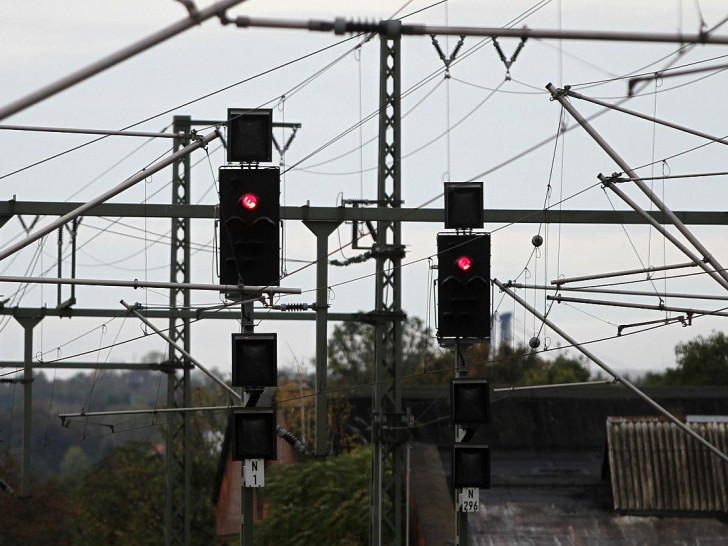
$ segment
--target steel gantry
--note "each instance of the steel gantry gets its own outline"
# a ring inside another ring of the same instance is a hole
[[[375,381],[372,404],[372,474],[370,544],[377,545],[386,543],[401,544],[403,524],[402,513],[403,493],[402,470],[404,442],[400,436],[403,428],[400,376],[402,359],[402,332],[404,316],[401,307],[401,266],[404,250],[401,239],[401,221],[381,219],[377,221],[375,242],[371,250],[376,259],[375,310],[369,315],[375,327]],[[386,32],[380,34],[380,84],[378,186],[377,198],[379,207],[401,209],[400,84],[400,21],[390,21]]]

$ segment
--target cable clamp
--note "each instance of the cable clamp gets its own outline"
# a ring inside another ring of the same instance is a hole
[[[606,188],[615,183],[628,181],[620,178],[623,173],[616,172],[609,176],[606,176],[601,173],[596,177],[602,182],[602,188]]]
[[[187,10],[191,19],[193,19],[198,25],[201,24],[200,12],[192,0],[176,0],[184,6]]]
[[[402,22],[397,19],[384,20],[380,21],[378,25],[380,34],[390,40],[400,40],[402,33]]]
[[[335,35],[342,35],[346,33],[347,29],[347,23],[344,17],[336,17],[334,21],[334,31]]]
[[[216,126],[215,129],[215,133],[216,135],[220,140],[222,144],[223,148],[227,150],[227,143],[222,131],[221,130],[220,126]]]
[[[698,42],[702,44],[705,44],[710,34],[707,30],[704,21],[701,25],[701,26],[700,30],[698,34]]]

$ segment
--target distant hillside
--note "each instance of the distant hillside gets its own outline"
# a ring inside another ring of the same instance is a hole
[[[161,372],[147,371],[135,371],[121,372],[105,371],[99,374],[79,373],[70,378],[53,380],[52,374],[40,372],[34,377],[33,388],[32,441],[32,465],[34,474],[41,478],[61,473],[64,468],[68,471],[98,461],[110,448],[131,440],[147,442],[162,442],[165,417],[148,415],[83,418],[73,419],[66,428],[62,426],[58,414],[63,412],[104,411],[123,409],[145,409],[166,406],[167,392],[167,375]],[[23,384],[0,384],[0,449],[19,455],[22,449],[23,401]],[[202,381],[196,378],[198,384]]]

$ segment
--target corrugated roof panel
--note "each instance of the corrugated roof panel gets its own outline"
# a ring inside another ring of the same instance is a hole
[[[728,464],[718,458],[683,432],[675,425],[661,418],[650,417],[642,418],[610,417],[607,421],[607,435],[614,506],[615,510],[645,512],[728,512]],[[728,453],[728,421],[710,422],[706,420],[692,420],[687,425],[724,452]]]

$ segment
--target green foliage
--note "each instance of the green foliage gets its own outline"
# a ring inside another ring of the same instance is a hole
[[[126,544],[155,545],[162,541],[165,486],[165,469],[163,456],[154,451],[151,445],[131,442],[113,449],[83,477],[77,492],[77,501],[73,523],[74,537],[74,546],[94,546],[100,544],[110,546]]]
[[[358,385],[372,382],[374,377],[373,367],[374,357],[374,328],[368,324],[351,321],[336,325],[328,341],[328,364],[332,382],[337,384]]]
[[[714,332],[711,336],[707,337],[700,336],[690,341],[678,344],[675,349],[677,367],[669,368],[663,373],[648,373],[641,383],[648,386],[705,385],[728,385],[728,338],[723,332]]]
[[[523,381],[523,385],[559,384],[564,383],[584,382],[589,380],[590,376],[590,372],[582,360],[569,358],[563,355],[558,355],[554,361],[541,361],[539,366],[530,368],[524,376]]]
[[[0,490],[0,519],[4,523],[0,544],[19,545],[53,544],[74,546],[128,544],[163,544],[166,491],[166,468],[164,454],[165,420],[148,416],[131,419],[127,416],[73,419],[68,427],[62,427],[56,413],[67,412],[162,407],[166,398],[166,373],[146,371],[116,372],[105,371],[95,374],[77,374],[69,378],[49,380],[42,372],[35,375],[33,385],[33,445],[44,448],[33,451],[31,464],[33,471],[32,496],[29,500],[11,497]],[[215,510],[213,492],[227,412],[190,415],[191,493],[191,535],[193,544],[213,544],[215,540]],[[3,385],[0,394],[0,437],[3,455],[0,459],[0,476],[18,492],[20,479],[17,454],[21,452],[22,387]],[[218,385],[193,375],[192,406],[216,406],[226,399]],[[159,362],[164,355],[150,353],[142,359],[147,362]],[[168,417],[178,421],[180,415]]]
[[[163,542],[163,536],[166,492],[166,463],[161,446],[149,443],[128,442],[111,450],[101,461],[77,477],[80,483],[74,495],[74,546],[111,545],[133,544],[138,545],[157,545]],[[219,455],[216,435],[211,433],[204,420],[192,420],[190,428],[191,484],[190,492],[191,512],[191,535],[193,544],[212,544],[215,539],[215,510],[213,492]]]
[[[348,546],[368,544],[369,522],[369,500],[371,453],[368,448],[358,448],[350,452],[321,461],[271,466],[266,475],[266,487],[261,490],[268,513],[266,518],[255,523],[254,533],[256,546],[305,546],[316,544]]]
[[[66,452],[60,465],[60,473],[64,476],[71,476],[79,473],[89,466],[89,458],[80,446],[76,445],[72,445]]]
[[[14,497],[0,489],[0,543],[4,546],[46,546],[50,544],[57,546],[72,546],[72,538],[68,524],[71,519],[70,495],[64,486],[56,480],[47,480],[41,483],[33,482],[32,487],[32,497],[26,498]],[[7,482],[15,491],[15,495],[20,494],[20,481],[12,478],[19,475],[18,460],[4,452],[0,457],[0,478]]]
[[[116,409],[162,407],[166,399],[166,376],[160,372],[134,371],[121,373],[105,371],[96,376],[95,385],[93,375],[80,373],[64,379],[50,377],[42,372],[33,375],[32,446],[44,448],[32,452],[32,467],[41,479],[62,474],[61,464],[66,461],[67,451],[73,447],[76,453],[72,455],[77,465],[85,460],[77,450],[82,450],[87,466],[99,461],[108,450],[127,441],[154,442],[162,441],[157,427],[139,427],[145,420],[150,423],[152,418],[139,418],[129,427],[129,417],[107,417],[103,419],[73,419],[68,427],[63,427],[57,413],[77,412],[83,408],[87,411],[110,411]],[[0,446],[13,452],[22,451],[22,428],[20,424],[23,405],[23,385],[0,385]],[[115,425],[115,432],[121,432],[128,428],[133,430],[117,434],[111,434],[107,424]]]
[[[374,326],[353,321],[339,324],[335,327],[328,342],[328,359],[331,384],[344,385],[364,385],[374,381]],[[433,333],[419,317],[408,317],[402,327],[402,346],[403,360],[402,373],[405,383],[440,383],[453,376],[454,357],[450,354],[443,354],[438,350]]]
[[[539,354],[522,345],[514,348],[507,344],[501,344],[495,352],[486,344],[474,346],[469,352],[470,374],[488,378],[493,384],[502,385],[517,385],[522,386],[581,382],[589,380],[591,373],[584,358],[575,358],[562,354],[558,355],[554,360],[543,359]]]

